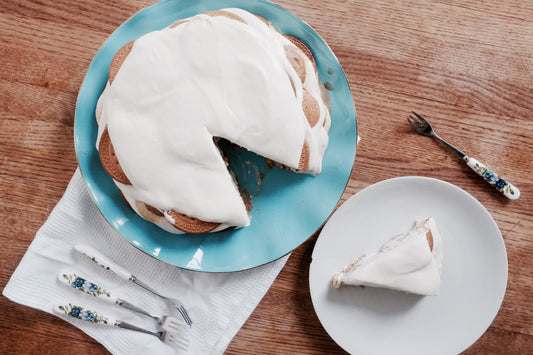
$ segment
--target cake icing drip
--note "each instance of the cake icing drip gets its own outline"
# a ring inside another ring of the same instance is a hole
[[[333,286],[337,288],[343,284],[357,286],[383,287],[423,295],[435,295],[439,293],[441,283],[442,253],[442,240],[432,217],[417,222],[407,233],[396,236],[388,241],[376,252],[363,255],[347,267],[333,277]]]
[[[214,137],[221,137],[293,169],[297,169],[303,145],[307,142],[310,154],[307,173],[315,175],[321,171],[322,157],[327,146],[330,121],[329,111],[321,98],[321,85],[312,62],[304,57],[305,79],[303,84],[287,58],[285,46],[297,48],[274,27],[250,13],[240,9],[223,9],[240,17],[241,21],[222,16],[197,15],[161,30],[149,33],[137,39],[112,82],[107,85],[98,102],[96,113],[99,129],[98,140],[106,127],[122,169],[132,185],[117,184],[128,202],[135,210],[135,201],[141,201],[162,211],[172,210],[210,222],[221,222],[225,226],[247,226],[250,222],[245,205],[219,151],[213,141]],[[320,105],[320,116],[317,124],[311,127],[301,109],[305,91],[313,96]]]

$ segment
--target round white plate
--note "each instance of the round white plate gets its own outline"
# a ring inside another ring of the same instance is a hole
[[[315,310],[322,324],[332,339],[348,352],[355,354],[457,354],[473,344],[487,329],[498,312],[504,297],[507,281],[507,258],[505,246],[498,227],[487,210],[472,196],[456,186],[436,179],[421,177],[401,177],[380,182],[362,190],[347,201],[337,210],[324,227],[315,246],[310,267],[310,292]],[[414,221],[429,216],[433,217],[443,240],[443,255],[442,284],[439,296],[421,296],[380,288],[344,286],[338,289],[331,288],[331,279],[333,275],[365,252],[375,250],[393,236],[407,231]]]

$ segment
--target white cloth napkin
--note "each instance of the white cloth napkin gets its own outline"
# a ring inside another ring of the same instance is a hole
[[[80,274],[119,297],[142,307],[156,315],[168,309],[164,302],[141,288],[117,277],[72,250],[73,245],[82,244],[90,246],[128,270],[140,280],[166,295],[180,299],[185,305],[193,321],[190,331],[190,345],[187,354],[221,354],[263,297],[288,259],[288,255],[269,264],[246,271],[216,274],[188,271],[165,264],[139,251],[116,233],[101,215],[89,197],[78,169],[74,175],[64,195],[41,228],[3,291],[5,296],[15,302],[52,313],[52,307],[58,303],[71,303],[85,306],[93,310],[99,310],[121,320],[128,321],[147,328],[154,327],[155,321],[115,305],[105,303],[59,282],[58,274],[65,271]],[[173,354],[174,350],[153,336],[119,328],[92,323],[66,316],[62,318],[73,324],[105,346],[112,354]]]

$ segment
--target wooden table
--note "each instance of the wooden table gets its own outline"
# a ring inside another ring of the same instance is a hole
[[[343,201],[366,186],[389,178],[408,175],[428,176],[452,183],[472,194],[489,210],[499,226],[507,248],[509,267],[507,292],[500,311],[487,332],[464,353],[533,354],[533,178],[533,3],[526,1],[373,1],[337,0],[287,1],[277,2],[311,25],[329,44],[338,57],[350,84],[357,109],[357,128],[362,140],[357,149],[354,169]],[[73,142],[73,127],[76,96],[91,60],[108,36],[122,23],[139,10],[151,4],[152,0],[53,1],[5,0],[0,3],[0,217],[1,252],[0,281],[2,290],[36,233],[62,195],[77,165]],[[345,353],[326,334],[314,312],[308,289],[308,271],[316,235],[296,249],[274,284],[227,349],[227,354],[340,354]],[[53,316],[19,305],[0,296],[0,353],[72,353],[102,354],[107,352],[102,346],[76,328]],[[405,119],[412,109],[429,117],[444,137],[493,168],[520,188],[523,195],[516,201],[509,201],[484,182],[438,143],[413,132]]]

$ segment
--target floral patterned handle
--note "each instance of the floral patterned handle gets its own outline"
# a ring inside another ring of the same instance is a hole
[[[86,279],[85,277],[80,276],[75,273],[63,272],[58,275],[58,280],[62,283],[87,294],[100,298],[111,303],[117,303],[117,298],[113,296],[110,292],[104,289],[99,285]]]
[[[115,325],[118,321],[110,317],[99,312],[77,305],[70,303],[66,304],[58,304],[54,305],[53,310],[56,314],[64,315],[97,324]]]
[[[75,246],[74,245],[74,249],[90,258],[93,261],[105,269],[111,271],[124,280],[129,280],[134,279],[134,276],[124,268],[107,258],[94,249],[86,245],[79,244]]]
[[[62,284],[66,285],[85,293],[106,301],[150,317],[161,323],[161,317],[154,315],[135,305],[125,300],[118,298],[111,294],[111,292],[104,289],[97,284],[88,280],[84,277],[80,276],[75,273],[63,272],[58,274],[58,278]]]
[[[520,195],[520,191],[516,187],[488,168],[483,164],[475,159],[467,156],[463,158],[467,165],[486,181],[495,188],[508,198],[513,200],[518,199]]]

